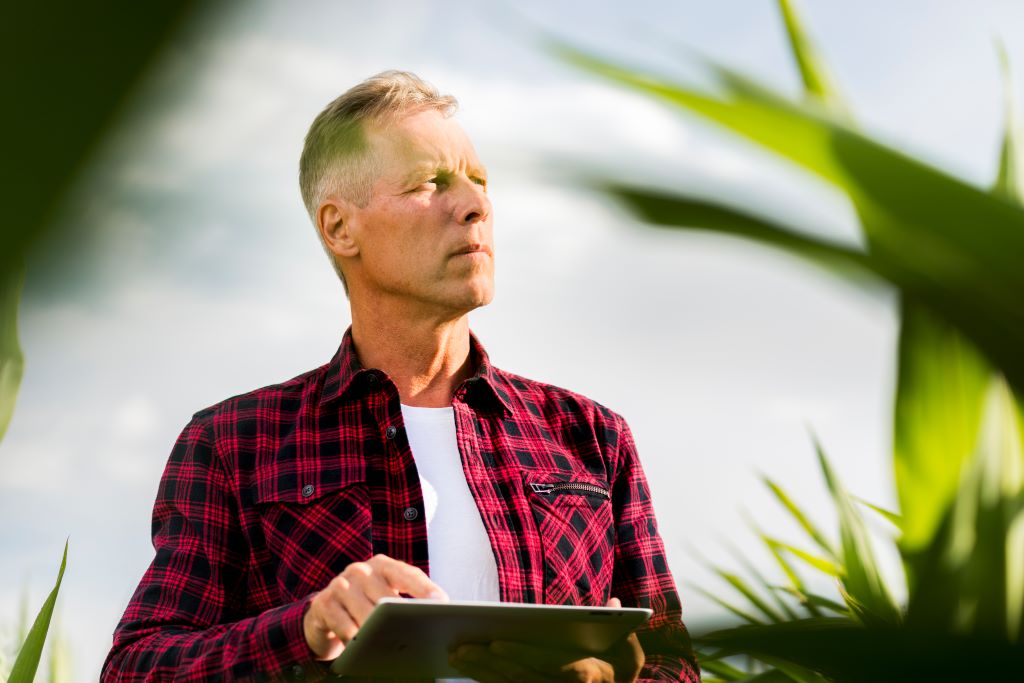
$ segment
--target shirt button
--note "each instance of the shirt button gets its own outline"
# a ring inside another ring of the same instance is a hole
[[[300,665],[294,665],[292,668],[292,674],[295,680],[304,680],[305,674],[303,667]]]
[[[386,430],[386,435],[387,439],[394,439],[397,433],[397,428],[393,426],[388,426]]]
[[[371,372],[367,374],[366,382],[371,385],[376,385],[378,381],[378,378],[376,374]]]
[[[418,512],[417,508],[413,507],[409,507],[404,510],[404,518],[409,521],[415,520],[418,516]]]
[[[307,498],[313,495],[315,488],[312,484],[306,484],[302,489],[302,495]]]

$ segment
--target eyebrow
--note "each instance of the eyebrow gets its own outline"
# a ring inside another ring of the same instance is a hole
[[[411,182],[423,176],[452,172],[447,168],[440,164],[425,164],[419,164],[412,169],[404,178],[405,182]],[[468,171],[468,176],[476,178],[487,179],[487,171],[485,167],[481,166]]]

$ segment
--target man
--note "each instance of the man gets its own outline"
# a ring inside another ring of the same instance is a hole
[[[511,643],[459,647],[449,658],[454,668],[478,681],[570,681],[699,680],[641,465],[628,426],[619,415],[581,395],[496,369],[469,328],[467,314],[493,298],[494,248],[486,171],[453,114],[456,103],[410,73],[391,71],[372,77],[340,96],[314,119],[300,161],[300,184],[306,207],[349,297],[353,320],[331,362],[285,382],[228,399],[194,414],[170,454],[152,515],[155,557],[126,608],[103,670],[103,681],[321,679],[383,595],[537,603],[650,607],[655,612],[649,624],[599,657]]]

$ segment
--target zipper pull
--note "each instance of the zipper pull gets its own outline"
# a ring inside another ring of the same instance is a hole
[[[549,495],[554,485],[552,484],[535,483],[531,483],[532,490],[536,493],[545,495]]]

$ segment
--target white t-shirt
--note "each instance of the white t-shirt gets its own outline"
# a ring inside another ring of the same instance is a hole
[[[457,443],[453,408],[412,407],[402,404],[401,408],[407,435],[419,476],[426,514],[430,579],[441,586],[452,600],[500,600],[496,562],[478,508],[467,483]],[[437,679],[454,682],[470,681],[470,679]]]

